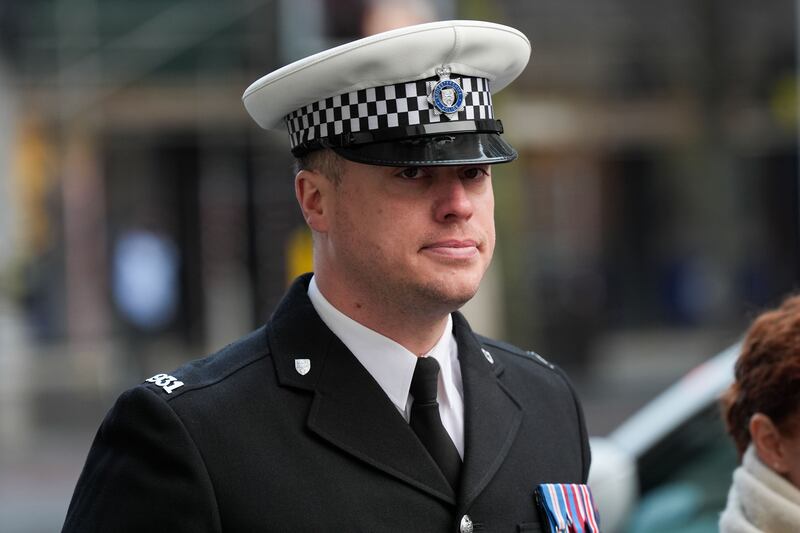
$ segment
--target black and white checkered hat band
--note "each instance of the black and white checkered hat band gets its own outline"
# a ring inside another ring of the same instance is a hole
[[[453,74],[451,78],[459,81],[464,94],[464,107],[458,111],[454,119],[437,112],[428,99],[428,81],[436,81],[437,78],[359,90],[325,99],[303,107],[286,116],[292,150],[302,144],[342,134],[380,130],[397,127],[422,125],[443,122],[454,122],[468,120],[493,119],[491,96],[488,80],[484,78],[468,77]]]

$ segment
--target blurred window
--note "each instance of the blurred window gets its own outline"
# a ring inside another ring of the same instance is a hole
[[[178,305],[178,254],[174,244],[164,236],[142,230],[132,230],[122,235],[116,243],[113,260],[113,294],[115,302],[125,318],[137,327],[147,330],[161,329],[166,326],[174,319]]]
[[[716,404],[712,404],[676,429],[661,442],[639,459],[639,466],[641,494],[639,505],[631,517],[627,533],[707,533],[718,532],[718,517],[725,505],[733,471],[737,465],[736,453],[732,443],[725,432]]]

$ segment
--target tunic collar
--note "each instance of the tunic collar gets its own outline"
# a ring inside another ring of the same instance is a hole
[[[313,276],[308,289],[309,299],[322,320],[352,353],[376,381],[400,412],[408,419],[409,397],[410,384],[417,360],[417,356],[395,341],[357,322],[334,307],[322,294]],[[452,317],[449,315],[441,337],[427,355],[436,358],[441,367],[440,400],[452,404],[463,405],[463,391],[461,385],[460,369],[457,362],[457,345],[452,333]]]

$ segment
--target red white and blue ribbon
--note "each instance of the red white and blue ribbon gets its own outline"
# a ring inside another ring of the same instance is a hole
[[[590,489],[587,485],[579,484],[540,484],[536,490],[536,499],[543,511],[543,517],[546,522],[546,531],[550,533],[600,533],[599,518]]]

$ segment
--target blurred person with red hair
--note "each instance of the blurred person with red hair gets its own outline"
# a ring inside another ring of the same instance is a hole
[[[735,381],[721,399],[724,418],[742,460],[742,465],[735,470],[726,508],[720,517],[720,532],[725,533],[754,532],[800,532],[800,294],[786,299],[779,308],[761,314],[753,323],[747,333],[735,370]]]

